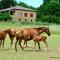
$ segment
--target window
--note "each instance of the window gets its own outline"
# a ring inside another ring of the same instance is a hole
[[[10,15],[13,15],[14,11],[10,11]]]
[[[27,21],[27,19],[24,20]]]
[[[17,14],[19,15],[17,16],[22,16],[22,12],[21,12]]]
[[[32,18],[31,21],[32,23]]]
[[[27,17],[27,13],[24,13],[24,16]]]
[[[33,17],[33,14],[31,12],[30,17]]]
[[[20,21],[21,21],[20,17],[19,20]]]

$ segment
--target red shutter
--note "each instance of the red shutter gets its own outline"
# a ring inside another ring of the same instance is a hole
[[[33,17],[33,14],[31,12],[30,17]]]
[[[24,16],[27,17],[27,13],[24,13]]]

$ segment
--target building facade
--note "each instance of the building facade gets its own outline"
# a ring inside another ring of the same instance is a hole
[[[31,22],[36,20],[36,11],[34,10],[23,7],[19,6],[15,6],[15,7],[8,8],[6,9],[0,10],[0,12],[9,12],[10,16],[11,14],[12,20],[19,21],[31,21]]]

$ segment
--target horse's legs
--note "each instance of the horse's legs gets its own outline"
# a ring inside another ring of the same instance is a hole
[[[15,45],[15,51],[17,51],[17,46],[18,40],[16,40]]]
[[[45,51],[47,51],[48,46],[46,41],[43,42],[47,45],[46,46]]]
[[[22,39],[18,41],[20,42],[18,43],[22,50],[24,50],[22,46],[21,45]]]
[[[26,41],[24,40],[23,48],[24,46],[25,48]]]
[[[11,39],[10,37],[11,43],[10,47],[12,48],[13,44],[13,41],[14,37],[12,37]]]
[[[27,45],[27,41],[24,40],[24,44],[23,47],[26,47],[24,48],[29,47]]]
[[[4,46],[5,38],[4,40],[3,38],[2,42],[3,46],[2,44],[2,49]]]
[[[39,50],[41,50],[39,41],[38,44]]]
[[[36,43],[35,41],[34,44],[33,50],[35,51]]]
[[[27,41],[24,40],[24,44],[23,47],[26,47],[24,48],[29,47],[31,47],[27,45]],[[26,45],[25,46],[25,44],[26,44]]]
[[[26,45],[25,47],[30,47],[28,46],[27,45],[27,41],[25,41]]]
[[[0,46],[1,48],[2,41],[0,38]]]

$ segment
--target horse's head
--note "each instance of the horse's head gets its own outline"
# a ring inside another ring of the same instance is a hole
[[[48,36],[52,35],[50,33],[49,27],[39,27],[38,30],[39,34],[43,33],[43,32],[47,33]]]
[[[49,28],[50,27],[46,27],[45,30],[45,31],[49,37],[51,34]]]

